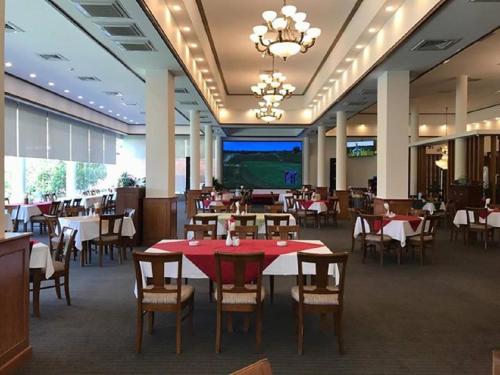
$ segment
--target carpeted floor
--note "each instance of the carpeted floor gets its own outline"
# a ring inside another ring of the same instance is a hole
[[[306,319],[304,356],[297,356],[295,332],[289,294],[294,278],[277,278],[275,305],[265,304],[263,343],[262,353],[255,353],[253,329],[247,334],[241,333],[241,319],[235,318],[236,333],[230,334],[224,332],[222,354],[214,353],[215,325],[215,304],[208,304],[208,282],[191,280],[196,290],[195,315],[195,335],[190,337],[188,328],[183,330],[183,354],[175,355],[175,322],[172,315],[158,315],[153,336],[145,334],[142,355],[134,352],[135,325],[134,274],[131,259],[122,265],[107,260],[103,269],[93,265],[81,269],[77,262],[71,264],[72,306],[67,307],[64,300],[57,300],[53,290],[42,291],[41,301],[41,319],[31,318],[32,359],[20,370],[21,374],[226,374],[264,357],[269,358],[275,374],[491,374],[491,350],[500,347],[500,248],[493,246],[485,252],[480,244],[466,248],[461,241],[448,242],[448,230],[442,230],[434,252],[433,263],[421,268],[412,257],[404,258],[404,265],[397,266],[393,258],[387,257],[383,268],[373,259],[362,265],[359,249],[351,255],[347,270],[344,317],[345,355],[339,356],[333,332],[321,332],[317,316]],[[321,239],[332,249],[338,251],[350,248],[350,230],[348,222],[341,222],[338,227],[326,227],[319,230],[305,228],[300,235],[304,239]]]

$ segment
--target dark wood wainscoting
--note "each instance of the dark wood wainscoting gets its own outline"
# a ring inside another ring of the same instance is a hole
[[[0,239],[0,350],[0,373],[6,373],[12,371],[28,359],[31,355],[31,348],[29,340],[29,233],[13,234],[7,233],[4,238]]]
[[[349,217],[349,191],[347,190],[337,190],[336,192],[335,190],[335,195],[338,199],[339,200],[339,204],[340,212],[338,216],[341,219],[348,219]]]
[[[143,202],[143,245],[151,245],[163,239],[173,239],[177,238],[177,197],[173,197],[169,198],[145,198]]]
[[[195,198],[199,198],[202,194],[202,190],[189,190],[187,191],[186,192],[186,210],[187,218],[189,219],[193,217],[196,213]]]
[[[385,214],[384,204],[386,201],[389,205],[390,211],[397,214],[406,215],[412,206],[412,199],[392,199],[374,198],[373,205],[374,210],[374,214],[379,215]]]
[[[143,229],[143,201],[145,194],[145,187],[122,187],[117,189],[116,204],[116,213],[122,214],[127,207],[135,210],[133,220],[136,233],[131,240],[127,239],[127,245],[136,246],[142,243]]]

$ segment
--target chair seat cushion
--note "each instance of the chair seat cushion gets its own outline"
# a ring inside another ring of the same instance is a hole
[[[232,289],[235,286],[232,284],[224,284],[223,287],[222,300],[223,304],[256,304],[256,300],[257,294],[255,293],[237,293],[225,292],[224,290]],[[245,288],[257,291],[257,285],[253,284],[245,284]],[[263,301],[265,297],[265,291],[264,287],[261,287],[261,301]],[[217,288],[216,286],[214,293],[215,300],[217,301]]]
[[[65,266],[64,262],[58,261],[53,261],[54,272],[56,273],[59,272],[64,272],[65,268]],[[43,267],[41,271],[43,275],[45,275],[46,269],[44,268]],[[44,276],[43,276],[44,278],[46,277]]]
[[[95,243],[104,242],[104,243],[109,242],[115,242],[119,240],[119,236],[117,235],[104,235],[106,236],[101,236],[100,240],[99,238],[97,238],[92,240],[91,242]]]
[[[177,293],[149,293],[145,291],[143,293],[143,303],[158,304],[177,304]],[[186,301],[194,292],[194,288],[190,285],[181,285],[181,302]],[[168,284],[163,287],[167,290],[177,290],[177,285],[173,284]],[[154,285],[148,285],[143,289],[153,289]]]
[[[308,286],[304,285],[304,303],[314,305],[338,305],[338,294],[316,294],[306,293],[306,291],[310,291],[316,289],[316,286]],[[291,294],[293,299],[297,302],[299,302],[299,286],[294,286],[291,290]],[[327,289],[334,291],[338,289],[332,287],[327,287]]]
[[[411,237],[409,239],[410,242],[415,242],[419,243],[422,241],[420,235],[415,236]],[[423,240],[423,242],[429,242],[433,240],[433,236],[431,235],[424,235]]]
[[[488,230],[494,228],[490,225],[488,225],[485,227],[484,223],[470,223],[469,228],[473,230],[485,230],[486,227]]]
[[[45,222],[46,220],[44,216],[42,215],[35,215],[30,217],[30,221],[35,222]]]
[[[366,241],[373,242],[379,242],[383,241],[384,242],[388,242],[392,240],[392,237],[391,237],[387,235],[385,233],[381,239],[381,236],[377,234],[367,234],[365,237]]]

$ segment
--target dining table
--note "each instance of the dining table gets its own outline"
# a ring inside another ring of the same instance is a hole
[[[52,202],[42,201],[44,202],[37,202],[26,204],[22,203],[16,204],[6,204],[5,207],[19,207],[19,213],[17,213],[17,209],[14,209],[11,214],[13,219],[17,217],[18,221],[20,221],[26,224],[30,221],[31,217],[49,213]]]
[[[479,220],[480,223],[484,223],[487,219],[487,224],[500,229],[500,209],[488,209],[486,214],[487,218],[483,215],[480,215]],[[467,225],[467,218],[465,209],[457,210],[457,211],[453,220],[454,225],[458,227]],[[472,211],[469,211],[469,221],[474,224],[475,220],[474,215]]]

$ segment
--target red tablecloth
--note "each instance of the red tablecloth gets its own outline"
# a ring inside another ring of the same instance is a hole
[[[33,203],[39,208],[43,215],[44,214],[49,214],[50,210],[50,209],[52,202],[41,202],[39,203]]]
[[[316,200],[318,201],[310,200],[305,200],[299,199],[301,200],[297,200],[304,209],[309,209],[309,207],[315,203],[325,203],[325,204],[329,201],[323,200]]]
[[[493,209],[495,210],[482,211],[481,210],[479,214],[480,218],[484,219],[492,213],[496,212],[500,212],[500,209]]]
[[[215,273],[216,268],[214,255],[215,251],[239,253],[264,252],[265,255],[264,260],[263,270],[269,265],[278,257],[285,254],[322,247],[324,244],[316,244],[293,241],[287,241],[287,246],[283,247],[279,247],[276,240],[241,240],[239,247],[225,247],[225,240],[200,240],[199,246],[189,246],[187,239],[182,241],[158,243],[152,246],[153,248],[168,251],[177,251],[181,252],[204,273],[211,279],[215,281],[216,278]],[[222,266],[223,282],[228,284],[234,280],[234,274],[231,265],[224,263]],[[254,280],[257,274],[257,265],[247,266],[246,273],[246,278],[247,282]]]
[[[207,199],[203,201],[203,203],[205,208],[209,208],[211,203],[215,201],[208,199]],[[223,202],[221,203],[225,206],[228,206],[231,202],[231,200],[220,200],[216,202]]]
[[[374,222],[374,230],[378,232],[381,228],[381,227],[386,225],[390,222],[394,220],[403,221],[408,221],[414,231],[416,231],[421,222],[421,218],[417,216],[403,215],[394,215],[396,216],[390,218],[388,217],[383,219],[383,220],[381,224],[379,220]]]

